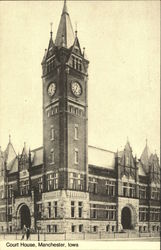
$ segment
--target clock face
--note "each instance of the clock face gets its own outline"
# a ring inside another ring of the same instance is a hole
[[[72,82],[71,84],[71,88],[74,95],[78,97],[82,94],[82,90],[81,85],[77,82]]]
[[[55,94],[56,90],[56,84],[55,83],[51,83],[48,88],[48,92],[49,96],[53,96]]]

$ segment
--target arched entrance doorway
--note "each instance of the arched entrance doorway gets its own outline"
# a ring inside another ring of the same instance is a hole
[[[123,229],[132,229],[132,225],[131,221],[132,219],[131,215],[131,211],[129,207],[124,207],[122,210],[121,219],[121,223],[123,227]]]
[[[20,224],[21,230],[25,224],[26,226],[29,227],[31,226],[31,220],[30,211],[27,205],[23,204],[20,208],[19,212],[20,218]]]

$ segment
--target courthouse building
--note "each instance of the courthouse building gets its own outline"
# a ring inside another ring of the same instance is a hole
[[[27,152],[25,144],[21,154],[16,154],[10,137],[7,147],[4,151],[0,150],[0,232],[14,232],[22,229],[24,224],[34,230],[40,229],[44,232],[62,233],[67,232],[117,232],[123,229],[144,232],[156,232],[160,230],[160,172],[159,159],[156,153],[150,153],[147,142],[139,160],[134,156],[129,141],[125,142],[123,151],[113,152],[88,145],[88,67],[89,63],[85,53],[85,49],[81,49],[77,33],[74,33],[65,1],[55,41],[51,30],[49,44],[42,61],[43,110],[43,146]]]

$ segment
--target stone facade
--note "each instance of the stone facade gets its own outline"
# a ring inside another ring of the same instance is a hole
[[[128,140],[123,151],[113,152],[89,146],[88,145],[88,68],[89,62],[86,57],[85,49],[81,50],[77,34],[74,35],[65,1],[55,44],[51,35],[48,48],[45,53],[42,63],[43,101],[43,147],[27,152],[25,144],[21,154],[17,155],[11,142],[11,137],[4,153],[0,149],[0,228],[1,232],[22,230],[24,223],[34,231],[39,230],[50,233],[77,233],[90,232],[94,233],[117,232],[129,230],[144,232],[159,232],[160,228],[160,169],[158,155],[150,153],[147,143],[139,160],[133,156],[132,149]]]

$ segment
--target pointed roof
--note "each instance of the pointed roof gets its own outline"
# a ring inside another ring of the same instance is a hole
[[[56,37],[55,44],[56,46],[60,47],[65,46],[63,47],[69,48],[73,45],[74,41],[74,34],[73,29],[70,18],[67,8],[66,0],[64,1],[64,5],[60,21]]]
[[[24,146],[22,152],[22,156],[24,156],[28,155],[26,147],[26,143],[24,141]]]
[[[17,156],[13,146],[11,142],[11,136],[9,136],[9,142],[5,151],[5,160],[7,164],[7,168],[9,171],[14,161]]]
[[[146,140],[146,145],[141,155],[141,158],[140,159],[143,164],[143,165],[148,166],[149,162],[149,159],[151,155],[151,153],[148,146],[147,139]]]

